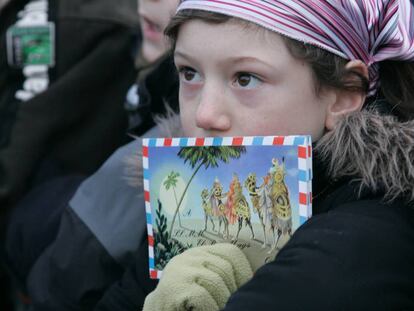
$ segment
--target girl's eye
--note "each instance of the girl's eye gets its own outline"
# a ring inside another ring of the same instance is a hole
[[[199,82],[201,79],[201,77],[199,73],[195,70],[189,67],[181,67],[183,68],[179,68],[179,72],[180,76],[185,82],[189,82],[194,83]]]
[[[236,76],[235,84],[240,87],[242,88],[249,89],[257,87],[262,81],[258,78],[251,74],[247,73],[241,73]]]

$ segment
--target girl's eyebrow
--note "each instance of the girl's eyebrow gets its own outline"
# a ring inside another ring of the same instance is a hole
[[[174,53],[174,59],[177,58],[179,58],[186,61],[191,63],[195,65],[195,66],[200,65],[199,61],[195,58],[188,54],[184,52],[179,50],[175,50]]]
[[[255,57],[247,56],[236,56],[234,57],[230,57],[224,60],[223,59],[223,63],[229,62],[233,64],[246,63],[259,63],[264,66],[273,68],[274,64],[269,63],[265,61],[259,59]],[[174,53],[174,57],[180,57],[187,60],[192,61],[196,61],[191,56],[181,51],[175,49]]]
[[[192,57],[181,51],[177,50],[175,50],[174,53],[174,57],[180,57],[185,59],[192,60]]]
[[[238,63],[250,63],[254,62],[255,63],[259,63],[265,66],[270,67],[274,67],[274,64],[269,63],[265,61],[259,59],[255,57],[245,56],[241,56],[239,57],[238,56],[234,57],[228,58],[228,62],[229,61],[235,64]]]

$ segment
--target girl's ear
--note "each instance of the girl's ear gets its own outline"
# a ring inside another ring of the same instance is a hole
[[[338,122],[345,115],[361,110],[364,104],[366,97],[364,93],[342,90],[335,91],[336,95],[336,99],[329,104],[328,103],[325,125],[326,129],[333,130]],[[346,70],[350,72],[355,72],[367,78],[368,80],[368,68],[366,64],[359,60],[353,60],[348,62],[346,66]]]

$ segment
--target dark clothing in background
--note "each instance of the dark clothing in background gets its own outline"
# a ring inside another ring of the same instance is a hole
[[[135,254],[135,259],[125,271],[122,279],[113,284],[106,292],[93,311],[118,311],[141,310],[144,301],[147,295],[156,288],[158,281],[159,280],[149,279],[148,241],[147,236],[144,236],[143,242]]]
[[[28,274],[37,258],[45,249],[49,245],[55,240],[58,230],[61,216],[66,205],[62,202],[67,202],[73,195],[84,178],[83,176],[68,176],[60,177],[44,183],[30,191],[25,197],[13,210],[9,227],[8,236],[13,237],[12,242],[8,244],[9,251],[20,256],[13,256],[13,262],[7,265],[13,269],[12,273],[16,276],[16,279],[22,282]],[[13,267],[19,267],[14,272]],[[24,288],[24,283],[19,285]]]
[[[142,271],[148,272],[147,255],[141,256],[141,249],[147,250],[144,200],[142,190],[129,184],[126,159],[136,156],[141,151],[141,141],[134,140],[128,144],[118,149],[102,166],[98,171],[84,181],[76,191],[75,196],[62,195],[54,203],[59,213],[59,217],[50,216],[48,227],[53,228],[56,237],[46,245],[27,234],[29,229],[25,229],[17,221],[16,226],[10,226],[7,242],[8,261],[18,276],[23,289],[32,301],[31,310],[38,311],[92,310],[110,286],[123,278],[127,285],[133,281],[128,281],[130,273],[124,272],[131,264],[135,272]],[[159,135],[156,128],[149,130],[154,124],[153,115],[165,113],[165,103],[169,103],[172,109],[178,109],[178,80],[171,56],[160,60],[146,78],[141,81],[138,89],[139,105],[136,111],[142,120],[134,130],[134,134],[143,134],[153,137]],[[145,297],[145,292],[138,293],[132,298],[142,302]],[[144,284],[152,284],[155,282],[144,278]],[[26,234],[26,240],[19,239],[21,234]],[[137,259],[141,266],[134,267]],[[18,260],[21,256],[30,260]],[[37,246],[28,246],[31,242]],[[108,297],[112,303],[112,294]],[[37,255],[31,254],[34,249]]]
[[[140,136],[144,134],[155,125],[154,116],[164,116],[166,112],[166,106],[169,106],[173,111],[178,112],[178,101],[179,81],[172,55],[167,54],[151,65],[146,68],[142,68],[139,73],[138,84],[139,86],[138,91],[139,105],[135,112],[137,116],[136,125],[130,130],[130,134],[136,136]]]
[[[80,0],[49,0],[49,19],[56,24],[56,65],[49,70],[50,83],[47,90],[27,101],[23,102],[15,98],[16,91],[22,88],[25,79],[21,69],[8,67],[6,53],[6,30],[16,22],[18,12],[24,8],[28,1],[15,0],[10,2],[0,14],[0,208],[3,209],[13,204],[29,189],[35,185],[57,176],[75,174],[89,175],[94,172],[115,149],[126,142],[127,115],[123,108],[125,95],[129,87],[134,83],[136,76],[133,54],[137,39],[136,0],[118,0],[116,5],[110,0],[94,0],[85,2]]]
[[[18,14],[31,1],[25,0],[11,0],[0,12],[0,243],[0,265],[4,261],[3,247],[5,230],[8,223],[8,212],[29,190],[33,190],[20,204],[13,218],[12,235],[16,234],[12,247],[16,256],[15,266],[10,267],[17,276],[24,274],[31,268],[32,262],[56,236],[63,207],[57,201],[69,199],[64,195],[71,195],[76,188],[78,175],[88,175],[94,172],[116,148],[128,141],[125,131],[127,127],[127,116],[123,106],[126,91],[135,81],[134,54],[136,49],[138,25],[136,10],[136,0],[122,0],[115,2],[108,0],[49,0],[48,19],[56,24],[56,48],[55,67],[48,69],[49,85],[47,90],[27,101],[16,100],[16,91],[21,90],[26,79],[21,68],[13,68],[7,63],[6,30],[18,21]],[[0,310],[11,310],[9,305],[3,305],[10,298],[1,296],[10,290],[4,288],[4,272],[0,271],[1,283]]]

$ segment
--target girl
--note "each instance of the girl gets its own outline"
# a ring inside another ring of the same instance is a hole
[[[414,173],[412,160],[414,137],[412,116],[414,109],[414,65],[414,9],[409,0],[275,0],[271,1],[190,0],[182,2],[175,17],[167,30],[175,45],[175,62],[180,75],[180,109],[183,131],[189,136],[272,135],[311,134],[316,144],[314,155],[314,217],[300,228],[272,262],[259,269],[245,285],[246,267],[237,263],[247,261],[242,254],[235,255],[234,245],[223,245],[192,249],[178,256],[167,265],[157,289],[147,297],[144,310],[408,310],[414,309],[414,212],[412,208]]]

